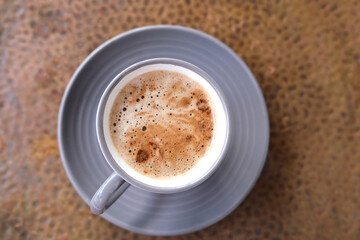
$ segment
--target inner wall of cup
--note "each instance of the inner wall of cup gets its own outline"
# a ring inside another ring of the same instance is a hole
[[[221,154],[226,141],[227,127],[228,129],[225,110],[222,101],[213,87],[201,76],[195,72],[181,66],[170,64],[157,63],[157,64],[146,65],[135,70],[123,77],[110,93],[104,109],[103,122],[103,126],[104,138],[110,153],[119,166],[130,176],[140,182],[156,187],[165,189],[170,188],[174,189],[184,187],[202,178],[207,172],[211,170]],[[210,147],[202,159],[190,170],[180,175],[164,179],[151,178],[141,174],[128,165],[119,155],[113,143],[110,132],[109,119],[111,111],[111,108],[118,94],[124,86],[134,78],[142,74],[156,70],[166,70],[173,71],[184,74],[201,84],[210,95],[214,104],[214,135]]]

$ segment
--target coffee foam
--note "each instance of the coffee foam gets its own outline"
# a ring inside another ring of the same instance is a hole
[[[122,159],[139,173],[155,178],[165,178],[179,175],[191,169],[205,154],[211,144],[214,128],[213,103],[207,92],[202,85],[185,75],[174,71],[159,70],[145,73],[134,78],[123,87],[116,97],[110,112],[109,123],[112,141]]]

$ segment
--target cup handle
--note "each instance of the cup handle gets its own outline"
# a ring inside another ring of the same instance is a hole
[[[128,183],[120,177],[117,173],[113,172],[100,187],[97,191],[92,198],[90,202],[90,208],[93,214],[98,215],[102,214],[105,210],[111,206],[125,191],[130,185],[129,183]],[[120,187],[123,186],[122,188]]]

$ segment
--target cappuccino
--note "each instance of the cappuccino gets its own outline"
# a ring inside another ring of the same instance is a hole
[[[167,178],[183,174],[195,166],[204,156],[211,145],[215,129],[214,109],[212,100],[205,88],[199,83],[186,75],[178,72],[167,70],[154,70],[135,77],[125,84],[116,96],[111,109],[108,123],[112,141],[119,155],[128,165],[141,174],[153,178]]]

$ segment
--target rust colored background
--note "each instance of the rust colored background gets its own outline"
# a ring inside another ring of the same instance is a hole
[[[0,0],[0,239],[156,239],[123,230],[90,213],[89,209],[72,187],[61,164],[56,137],[57,117],[60,101],[65,88],[73,72],[89,53],[106,40],[127,30],[140,26],[158,24],[178,24],[201,30],[214,36],[230,46],[250,67],[260,84],[266,98],[271,124],[271,135],[269,152],[265,168],[253,191],[232,214],[213,226],[198,232],[172,239],[360,239],[360,10],[360,0],[328,1],[321,0],[233,1],[148,1],[128,1],[94,0],[90,1]]]

